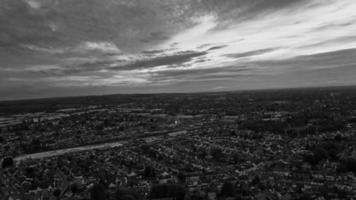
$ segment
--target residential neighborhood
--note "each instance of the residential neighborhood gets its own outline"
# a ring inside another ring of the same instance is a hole
[[[32,113],[3,113],[0,140],[1,144],[0,153],[2,163],[0,195],[14,199],[92,199],[93,188],[100,186],[104,188],[107,199],[119,199],[121,189],[131,191],[133,199],[179,198],[154,188],[173,186],[182,188],[184,199],[356,199],[356,139],[355,128],[356,122],[355,91],[347,89],[338,90],[338,99],[329,95],[337,89],[303,90],[303,96],[296,95],[297,91],[269,91],[270,97],[264,91],[214,94],[149,96],[145,100],[130,98],[130,102],[115,103],[114,101],[103,104],[99,101],[92,105],[82,105],[75,107],[41,111],[34,105]]]

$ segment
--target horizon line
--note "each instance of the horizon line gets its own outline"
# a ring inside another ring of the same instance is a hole
[[[125,96],[134,95],[157,95],[182,94],[180,95],[189,94],[198,94],[219,93],[232,93],[243,92],[256,91],[283,90],[287,90],[308,89],[318,89],[339,88],[343,88],[356,87],[356,85],[332,85],[328,86],[312,86],[290,87],[279,87],[248,89],[244,89],[226,90],[212,91],[210,90],[198,92],[165,92],[139,93],[141,92],[133,93],[116,93],[100,94],[80,95],[58,96],[41,97],[25,98],[6,99],[2,100],[0,98],[0,103],[16,101],[34,101],[39,100],[60,99],[71,98],[92,97],[110,96],[121,95],[127,95]]]

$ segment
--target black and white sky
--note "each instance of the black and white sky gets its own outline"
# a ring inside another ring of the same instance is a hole
[[[344,85],[356,85],[356,0],[350,0],[0,0],[0,99],[8,99],[117,93],[192,92],[289,87],[298,87]]]

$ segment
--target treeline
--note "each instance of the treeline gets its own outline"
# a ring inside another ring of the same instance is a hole
[[[286,119],[273,120],[255,119],[250,119],[239,122],[240,128],[250,130],[257,132],[270,132],[278,134],[287,134],[291,136],[302,136],[319,133],[324,133],[338,131],[345,129],[348,122],[340,116],[330,113],[326,112],[324,113],[312,111],[308,113],[303,112],[288,116]]]
[[[307,145],[306,148],[310,153],[307,153],[303,155],[304,159],[304,161],[308,163],[312,166],[316,166],[322,162],[327,160],[339,163],[337,168],[337,172],[341,173],[350,172],[354,173],[355,176],[356,174],[356,158],[351,156],[345,156],[344,157],[343,152],[347,150],[348,147],[343,140],[340,135],[335,136],[335,137],[333,141],[324,141],[324,142],[312,145]]]

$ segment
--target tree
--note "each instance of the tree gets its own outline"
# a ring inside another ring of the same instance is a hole
[[[33,167],[26,167],[25,170],[25,176],[29,178],[33,178],[37,176],[36,175],[35,168]]]
[[[143,173],[143,176],[147,178],[154,178],[156,175],[155,170],[154,168],[150,166],[146,166]]]
[[[54,197],[59,198],[61,194],[61,190],[57,188],[57,189],[54,190],[52,194],[53,194]]]
[[[33,139],[30,143],[30,152],[27,153],[31,153],[41,151],[41,142],[40,140],[36,138],[37,139]]]
[[[211,150],[211,154],[214,159],[218,161],[221,161],[223,156],[225,155],[223,154],[221,149],[219,148],[215,148]]]
[[[160,185],[156,185],[152,186],[148,199],[165,198],[171,198],[177,200],[184,200],[185,194],[185,190],[181,185],[171,184],[158,184]]]
[[[142,199],[141,197],[140,199],[140,194],[132,189],[124,188],[120,187],[120,189],[119,187],[115,194],[116,196],[116,200],[135,200]]]
[[[92,187],[91,192],[91,200],[106,200],[107,198],[107,193],[105,188],[103,184],[99,183],[100,184],[96,184]]]
[[[70,187],[71,192],[74,194],[80,193],[81,191],[80,185],[77,183],[73,183]]]
[[[341,142],[342,138],[343,137],[339,134],[337,134],[334,138],[335,141],[337,142]]]
[[[14,165],[14,163],[13,158],[9,157],[7,157],[3,159],[2,163],[2,167],[3,169],[13,167]]]
[[[206,196],[201,193],[202,192],[198,190],[194,190],[191,195],[189,199],[192,200],[202,200],[206,199]]]
[[[255,185],[257,185],[261,183],[261,181],[260,177],[256,175],[252,180],[252,184]]]
[[[224,182],[222,187],[221,188],[220,193],[219,195],[223,197],[233,197],[234,195],[234,187],[232,183],[230,182]]]
[[[186,179],[186,175],[184,173],[180,172],[179,172],[177,176],[178,179],[180,183],[185,183]]]
[[[134,196],[130,195],[124,195],[118,199],[116,200],[136,200],[136,198]]]
[[[338,168],[338,171],[341,172],[353,172],[355,176],[356,174],[356,158],[349,158],[342,160]]]

